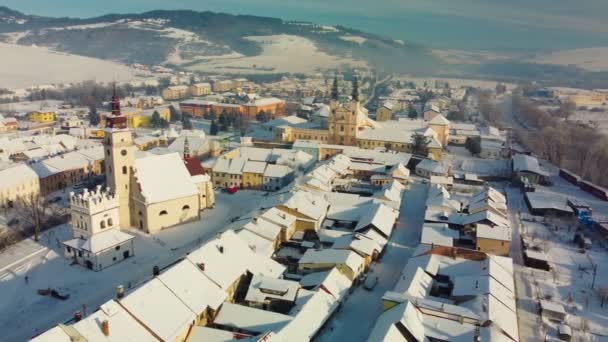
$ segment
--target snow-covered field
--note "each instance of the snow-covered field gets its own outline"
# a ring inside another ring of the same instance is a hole
[[[339,38],[345,41],[353,42],[358,44],[362,44],[366,42],[367,40],[366,38],[358,36],[340,36]]]
[[[85,80],[96,80],[100,82],[109,82],[113,81],[124,82],[140,79],[144,79],[146,75],[129,67],[118,63],[86,57],[55,52],[43,47],[20,46],[12,44],[0,43],[0,54],[1,58],[0,69],[0,88],[23,88],[42,85],[78,82]]]
[[[368,67],[365,62],[333,56],[318,50],[314,43],[308,39],[290,35],[274,35],[270,36],[252,36],[246,38],[262,45],[263,51],[260,55],[248,57],[241,55],[217,56],[211,59],[206,59],[187,68],[194,71],[228,73],[311,73],[323,69],[335,68],[341,65],[348,64],[357,67]]]
[[[592,71],[604,71],[608,70],[608,47],[595,47],[593,48],[585,48],[579,49],[563,50],[535,57],[529,60],[531,62],[546,64],[565,65],[563,66],[573,65]]]
[[[93,272],[77,265],[70,265],[70,261],[63,257],[58,242],[68,238],[71,231],[67,225],[55,228],[44,233],[38,243],[28,242],[15,248],[10,254],[0,256],[0,292],[0,330],[2,334],[1,341],[23,341],[56,325],[68,321],[74,312],[86,305],[86,312],[91,313],[101,304],[114,296],[116,285],[133,286],[151,277],[153,266],[166,267],[228,227],[232,218],[243,215],[256,208],[262,200],[264,192],[244,190],[232,195],[217,193],[215,209],[203,211],[200,221],[194,222],[164,230],[155,235],[147,235],[134,231],[129,231],[135,235],[135,256],[123,262],[98,272]],[[39,296],[36,291],[50,287],[71,296],[65,301]],[[41,250],[34,255],[16,263],[20,256]],[[10,264],[8,268],[4,268],[5,264]]]

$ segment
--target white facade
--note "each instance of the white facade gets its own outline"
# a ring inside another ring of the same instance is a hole
[[[83,193],[76,195],[70,192],[70,206],[74,238],[64,242],[66,257],[74,259],[77,263],[93,270],[98,271],[117,263],[134,255],[134,237],[119,230],[120,224],[120,205],[118,197],[108,191],[103,191],[99,185],[93,193],[85,189]]]

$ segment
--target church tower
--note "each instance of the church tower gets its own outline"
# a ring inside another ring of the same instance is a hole
[[[110,117],[106,118],[106,125],[104,141],[105,157],[105,167],[106,181],[108,188],[119,198],[120,216],[120,228],[127,228],[131,226],[130,211],[131,204],[130,187],[130,181],[133,170],[135,155],[135,148],[133,141],[132,133],[127,127],[127,119],[121,114],[120,107],[120,101],[116,93],[115,86],[111,104],[112,113]]]
[[[338,88],[337,77],[336,77],[332,91],[332,98],[330,104],[330,113],[328,127],[329,131],[328,142],[332,144],[349,145],[353,146],[357,144],[356,136],[360,125],[359,124],[361,111],[358,99],[358,84],[355,78],[353,85],[353,99],[351,103],[343,104],[339,102],[337,94],[338,94]]]

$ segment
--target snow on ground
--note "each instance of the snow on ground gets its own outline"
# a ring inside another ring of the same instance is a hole
[[[568,66],[572,65],[592,71],[596,71],[596,72],[608,70],[608,47],[594,47],[592,48],[584,48],[578,49],[562,50],[547,54],[538,56],[528,60],[530,62],[545,64],[551,64]]]
[[[94,79],[100,82],[109,82],[113,81],[122,82],[130,81],[142,78],[138,75],[146,76],[142,72],[118,63],[80,56],[56,52],[44,47],[34,47],[0,43],[0,54],[2,58],[0,65],[0,87],[10,89],[52,84],[79,82],[85,80]]]
[[[595,246],[586,253],[581,253],[573,241],[575,231],[574,224],[556,218],[547,224],[519,220],[518,213],[529,213],[519,189],[508,188],[508,197],[511,223],[514,229],[512,252],[516,266],[515,277],[518,301],[518,316],[522,341],[539,341],[546,335],[556,337],[556,324],[541,318],[538,312],[538,299],[550,299],[563,305],[570,316],[567,319],[568,324],[574,331],[576,340],[595,341],[608,341],[608,305],[602,309],[600,305],[601,301],[596,292],[590,288],[593,281],[593,265],[597,265],[596,288],[608,283],[608,244],[600,238],[593,239]],[[521,247],[519,247],[519,234],[532,239],[544,250],[550,261],[553,270],[548,272],[522,266]],[[581,331],[584,325],[589,333]]]
[[[135,237],[135,256],[123,262],[98,272],[94,272],[77,265],[70,266],[70,261],[62,256],[62,249],[58,242],[69,238],[71,231],[67,225],[54,228],[44,233],[37,244],[46,250],[15,264],[15,256],[0,254],[0,261],[14,264],[0,273],[0,329],[3,333],[2,341],[23,341],[56,325],[70,320],[74,312],[86,305],[86,312],[91,313],[100,305],[114,296],[116,285],[124,285],[127,289],[151,277],[153,266],[166,267],[182,257],[191,250],[209,240],[228,227],[232,217],[243,215],[256,208],[262,200],[264,192],[244,190],[232,195],[221,193],[216,194],[216,208],[202,212],[201,220],[164,230],[154,235],[147,235],[134,230],[129,230]],[[39,296],[36,291],[47,287],[55,288],[58,292],[70,294],[70,298],[65,301]],[[25,255],[32,249],[31,240],[25,245],[20,244],[18,248],[25,248]],[[0,270],[5,265],[0,263]],[[30,281],[25,281],[26,275]]]
[[[424,214],[427,191],[427,186],[421,183],[415,182],[410,185],[410,189],[405,192],[400,212],[398,228],[394,232],[382,258],[372,266],[369,277],[378,277],[378,283],[372,291],[365,290],[362,286],[356,287],[353,293],[349,296],[338,311],[315,339],[316,342],[335,341],[347,341],[351,342],[366,341],[377,319],[382,312],[382,297],[387,290],[391,290],[397,282],[402,270],[405,266],[419,242],[421,230],[424,220]]]
[[[358,36],[340,36],[339,38],[345,41],[352,42],[359,44],[362,44],[366,42],[367,40],[366,38]]]
[[[217,56],[212,59],[206,59],[187,68],[192,71],[235,73],[295,73],[299,72],[304,73],[316,72],[320,69],[334,68],[344,64],[348,64],[358,67],[367,67],[365,62],[330,55],[319,50],[311,40],[301,37],[290,35],[271,35],[269,36],[251,36],[245,38],[258,43],[264,48],[260,55],[248,57],[244,56],[221,57]]]

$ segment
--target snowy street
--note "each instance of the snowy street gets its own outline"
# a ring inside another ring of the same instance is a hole
[[[396,283],[404,266],[405,266],[419,242],[422,227],[424,220],[425,203],[427,194],[427,185],[415,181],[406,192],[403,198],[399,219],[399,226],[394,232],[382,258],[376,263],[372,265],[369,277],[378,277],[378,282],[372,291],[365,290],[362,285],[357,286],[338,311],[315,340],[319,342],[340,341],[347,341],[351,342],[366,341],[378,317],[382,312],[382,297],[387,290],[391,290]]]
[[[38,243],[50,249],[15,263],[14,258],[9,258],[11,265],[0,273],[0,329],[3,333],[2,341],[23,341],[58,324],[70,320],[75,312],[86,305],[86,314],[95,311],[97,307],[113,297],[117,285],[123,285],[127,289],[151,277],[153,267],[157,265],[162,268],[172,264],[197,246],[209,240],[227,227],[233,217],[242,215],[256,208],[262,200],[264,192],[242,190],[233,195],[217,192],[215,208],[201,212],[201,220],[164,230],[155,235],[146,235],[133,230],[128,231],[135,236],[135,256],[97,273],[76,265],[70,266],[71,261],[63,257],[62,249],[57,242],[68,238],[71,231],[68,226],[61,226],[45,232]],[[69,299],[64,301],[38,295],[36,290],[50,288],[56,289],[59,293],[71,295]],[[32,242],[28,241],[23,247],[31,249]],[[0,264],[0,269],[5,268],[6,264]]]

